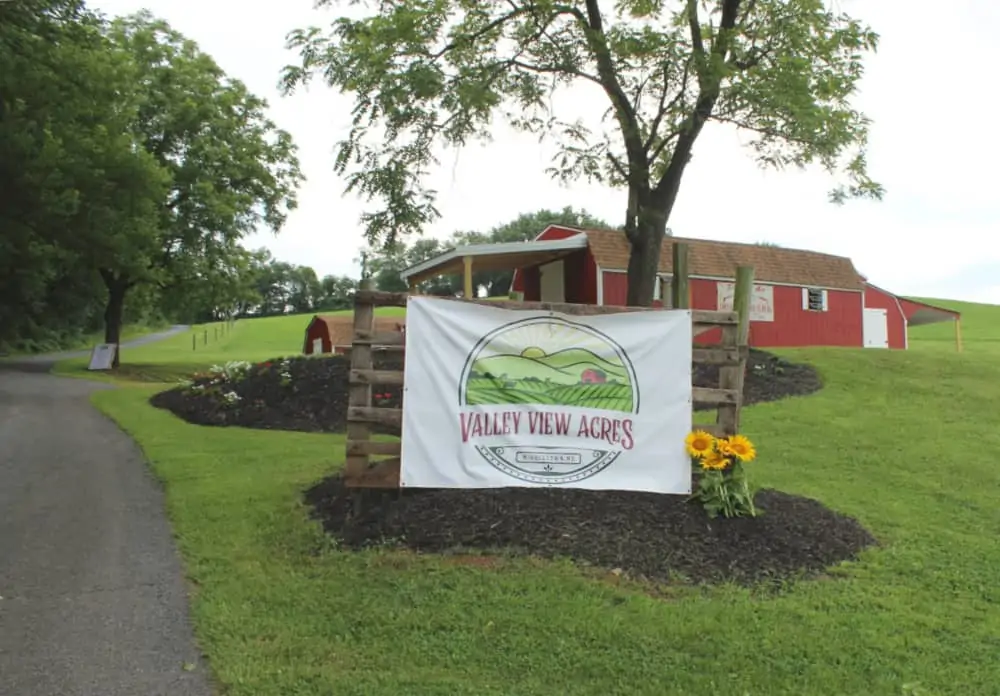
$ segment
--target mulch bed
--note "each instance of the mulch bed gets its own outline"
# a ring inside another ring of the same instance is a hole
[[[170,411],[188,422],[201,425],[228,426],[312,432],[344,432],[346,428],[349,361],[341,356],[322,358],[295,357],[287,361],[291,379],[284,384],[275,358],[269,367],[254,366],[244,379],[200,392],[177,388],[159,393],[150,400],[153,405]],[[819,376],[812,367],[788,362],[764,351],[750,350],[744,384],[744,405],[813,393],[822,387]],[[718,367],[697,365],[694,370],[693,384],[700,387],[718,386]],[[402,390],[395,387],[374,389],[383,396],[376,405],[399,408]],[[376,369],[402,370],[402,360],[397,354],[376,355]],[[222,395],[230,390],[241,398],[237,403],[227,403]],[[204,377],[195,380],[196,384],[207,385],[210,378]],[[705,410],[713,407],[695,404],[696,410]],[[386,428],[374,427],[375,432],[391,432]]]
[[[683,578],[696,584],[726,581],[750,585],[818,574],[833,564],[855,558],[859,551],[877,542],[855,519],[836,513],[814,500],[770,490],[760,491],[755,501],[764,512],[758,518],[708,519],[702,508],[684,497],[643,493],[555,488],[513,488],[482,490],[408,489],[392,493],[366,492],[360,514],[355,517],[353,497],[340,476],[332,476],[306,491],[306,499],[327,531],[350,550],[385,544],[421,552],[478,551],[493,552],[512,551],[544,558],[569,557],[579,563],[622,571],[632,578],[666,582]]]

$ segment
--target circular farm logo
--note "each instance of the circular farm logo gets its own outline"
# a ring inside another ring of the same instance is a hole
[[[460,378],[459,399],[463,442],[469,442],[490,465],[513,477],[534,483],[559,484],[584,480],[604,470],[634,445],[632,416],[639,411],[639,392],[632,365],[623,349],[608,336],[588,326],[553,317],[536,317],[507,324],[482,337],[468,356]]]

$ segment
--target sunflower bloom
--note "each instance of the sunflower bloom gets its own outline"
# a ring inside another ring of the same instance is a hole
[[[716,448],[718,452],[724,456],[736,456],[732,449],[729,438],[719,438],[716,442]]]
[[[743,462],[748,462],[753,460],[756,456],[756,451],[751,441],[743,435],[733,435],[728,438],[727,445],[730,454],[734,456]]]
[[[698,430],[690,433],[686,438],[685,446],[688,453],[693,457],[701,458],[713,452],[715,443],[715,438],[710,434],[702,430]]]
[[[727,458],[717,451],[711,451],[700,460],[702,468],[706,470],[720,470],[725,469],[729,462]]]

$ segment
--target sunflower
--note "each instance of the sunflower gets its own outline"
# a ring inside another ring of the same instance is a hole
[[[720,453],[715,451],[711,451],[705,456],[700,461],[702,468],[706,470],[721,470],[726,468],[730,461]]]
[[[719,438],[716,442],[716,448],[719,453],[725,456],[736,456],[732,449],[729,438]]]
[[[743,462],[748,462],[753,460],[756,456],[756,451],[751,441],[743,435],[732,435],[727,440],[727,448],[730,454],[736,457]]]
[[[715,442],[715,438],[710,434],[702,430],[698,430],[690,433],[685,440],[686,451],[693,457],[701,458],[713,452]]]

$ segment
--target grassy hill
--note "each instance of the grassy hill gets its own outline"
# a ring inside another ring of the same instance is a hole
[[[146,382],[173,381],[215,365],[234,360],[260,361],[287,355],[302,355],[305,329],[315,314],[306,314],[239,320],[226,332],[217,324],[198,326],[163,341],[122,351],[122,365],[120,378]],[[60,362],[56,371],[61,374],[93,376],[86,369],[87,359],[80,358]],[[405,310],[398,308],[379,308],[375,316],[405,316]],[[352,310],[337,312],[328,312],[323,315],[352,315]]]
[[[975,353],[1000,351],[1000,305],[989,305],[947,300],[924,298],[913,298],[919,301],[962,313],[961,327],[964,351]],[[916,350],[929,350],[947,352],[956,351],[954,322],[942,322],[942,323],[911,327],[909,332],[910,348]]]
[[[764,590],[649,585],[564,564],[505,557],[489,564],[376,549],[351,554],[331,543],[300,502],[303,489],[342,465],[345,437],[191,426],[145,402],[153,388],[111,390],[96,394],[95,403],[138,439],[167,488],[167,504],[194,592],[193,611],[197,634],[218,679],[230,696],[452,694],[502,695],[567,694],[834,696],[991,696],[1000,682],[999,544],[1000,432],[991,416],[1000,411],[1000,306],[963,305],[966,352],[956,355],[946,326],[915,327],[910,352],[826,348],[781,351],[818,366],[826,386],[816,395],[746,408],[743,428],[760,450],[751,474],[757,483],[814,498],[861,521],[882,543],[855,562],[831,569],[828,578]],[[283,346],[296,353],[306,318],[244,322],[220,357],[266,357]],[[180,360],[184,346],[159,353]]]

